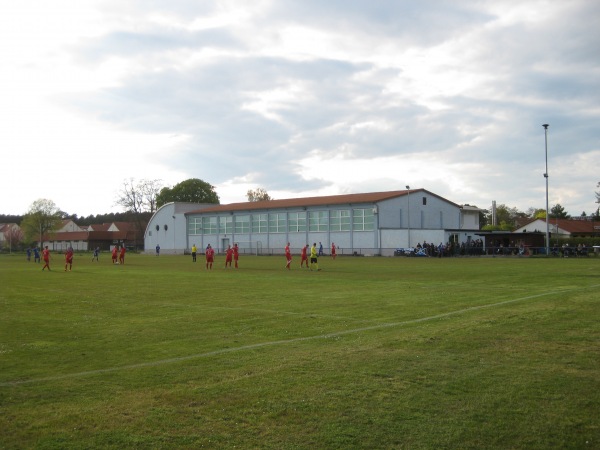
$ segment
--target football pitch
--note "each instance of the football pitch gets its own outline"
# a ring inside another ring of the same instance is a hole
[[[240,270],[224,269],[224,256],[217,257],[213,271],[206,271],[202,254],[194,264],[189,256],[126,255],[125,265],[112,265],[106,252],[94,263],[90,254],[76,253],[72,272],[64,272],[64,256],[54,253],[50,273],[21,254],[0,255],[0,448],[204,448],[337,449],[600,448],[600,258],[442,258],[320,257],[320,272],[301,269],[296,255],[288,272],[284,256],[240,256]]]

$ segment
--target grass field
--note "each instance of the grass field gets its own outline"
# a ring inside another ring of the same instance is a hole
[[[0,255],[0,448],[210,448],[335,449],[600,448],[600,258],[358,258],[320,259],[321,272],[300,270],[297,256],[290,271],[284,270],[284,257],[241,257],[239,270],[224,270],[222,256],[210,272],[187,256],[126,255],[126,265],[112,266],[106,253],[94,264],[90,255],[76,255],[73,272],[64,272],[62,255],[54,255],[52,273],[18,255]]]

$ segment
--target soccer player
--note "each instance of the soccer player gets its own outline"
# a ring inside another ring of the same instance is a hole
[[[30,262],[31,258],[31,254],[32,252],[30,247],[29,246],[26,250],[27,256],[27,261]]]
[[[238,245],[239,244],[235,243],[233,249],[233,254],[234,264],[236,269],[238,268],[239,250]]]
[[[45,263],[42,269],[42,271],[47,267],[50,272],[49,260],[50,262],[50,253],[48,247],[46,245],[42,251],[42,257]]]
[[[115,264],[117,263],[118,253],[118,247],[119,246],[115,245],[112,250],[112,263]]]
[[[317,271],[320,270],[318,265],[318,261],[317,257],[318,255],[318,251],[315,243],[314,242],[312,248],[311,246],[310,261],[310,268],[311,272],[315,266]]]
[[[65,255],[65,271],[67,271],[67,266],[69,267],[69,271],[73,270],[72,269],[73,255],[74,253],[72,247],[69,247],[66,252]]]
[[[157,244],[156,247],[156,256],[159,256],[160,252],[160,245]]]
[[[98,247],[97,246],[94,250],[92,259],[92,263],[95,259],[98,263],[99,261],[99,256],[100,248]]]
[[[208,269],[212,270],[212,268],[214,260],[214,250],[209,243],[208,245],[205,252],[206,260],[206,267],[207,271]]]
[[[120,264],[124,264],[124,260],[126,251],[125,245],[122,245],[120,251],[119,256],[119,260]]]
[[[192,256],[193,262],[196,262],[197,258],[197,248],[195,244],[194,243],[191,249]]]
[[[290,266],[292,261],[292,257],[290,249],[290,243],[288,242],[284,249],[286,260],[286,265],[285,267],[289,270],[290,270]]]
[[[303,266],[305,262],[306,264],[306,268],[309,268],[309,263],[307,253],[309,247],[307,243],[302,249],[301,252],[301,269]]]
[[[234,250],[232,249],[231,245],[228,245],[226,252],[225,269],[230,268],[232,263],[233,255]]]
[[[40,263],[40,252],[38,247],[36,246],[33,251],[34,251],[34,262]]]
[[[336,258],[336,247],[334,243],[332,241],[331,252],[331,256],[334,261]]]

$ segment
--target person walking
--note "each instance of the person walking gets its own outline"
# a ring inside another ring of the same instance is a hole
[[[308,270],[309,266],[308,256],[307,254],[309,247],[307,243],[302,249],[301,252],[301,268],[303,267],[304,263],[306,263],[306,267]]]
[[[112,263],[115,264],[118,262],[118,246],[116,245],[114,246],[113,247],[111,256],[112,258]]]
[[[72,247],[69,247],[66,252],[65,255],[65,271],[67,271],[67,266],[69,271],[73,270],[72,269],[72,265],[74,252]]]
[[[291,266],[292,258],[290,247],[290,243],[288,242],[284,249],[286,260],[286,265],[285,267],[289,270],[291,269],[290,264]]]
[[[331,256],[334,261],[336,258],[336,247],[334,243],[332,241],[331,252]]]
[[[122,245],[120,250],[119,257],[119,262],[120,264],[124,264],[124,260],[126,251],[125,245]]]
[[[42,257],[45,263],[42,269],[43,272],[45,268],[48,268],[49,272],[51,270],[49,265],[50,257],[50,252],[47,245],[46,245],[42,251]]]

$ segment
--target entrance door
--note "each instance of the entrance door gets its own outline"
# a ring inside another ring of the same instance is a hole
[[[222,251],[224,252],[230,244],[230,239],[228,238],[223,238],[222,241]]]

